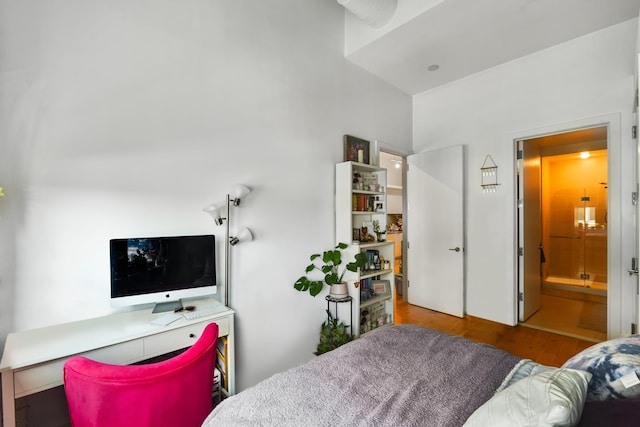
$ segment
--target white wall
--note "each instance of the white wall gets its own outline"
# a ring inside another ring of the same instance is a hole
[[[633,235],[625,234],[622,227],[632,225],[633,213],[629,198],[633,187],[632,157],[634,153],[629,130],[632,124],[634,56],[637,20],[629,21],[508,63],[414,97],[414,152],[460,144],[467,144],[467,248],[467,269],[466,310],[468,314],[509,324],[516,322],[513,302],[515,273],[513,264],[515,247],[515,177],[513,138],[535,135],[541,128],[551,129],[601,116],[618,116],[622,132],[608,142],[612,159],[610,193],[611,207],[609,232],[619,239],[611,250],[617,255],[610,262],[610,268],[621,282],[616,284],[619,290],[622,286],[633,288],[632,281],[620,273],[633,253]],[[499,167],[499,180],[501,185],[496,193],[483,194],[480,187],[480,169],[487,154],[491,155]],[[614,302],[628,315],[629,303],[616,293]],[[613,325],[615,334],[626,331],[630,326]]]
[[[215,233],[220,244],[225,232],[200,210],[205,205],[223,198],[232,185],[240,182],[255,190],[234,213],[233,225],[251,227],[256,240],[233,248],[230,304],[237,312],[237,388],[243,389],[266,376],[312,357],[325,309],[325,300],[296,292],[291,285],[303,273],[310,254],[334,245],[334,164],[342,160],[342,135],[348,133],[372,140],[381,139],[409,151],[411,146],[411,99],[344,60],[344,9],[335,2],[320,0],[221,1],[217,0],[110,0],[0,0],[0,182],[7,196],[0,199],[0,345],[9,332],[111,313],[109,301],[108,240],[113,237]],[[223,266],[223,246],[219,244],[219,269]]]

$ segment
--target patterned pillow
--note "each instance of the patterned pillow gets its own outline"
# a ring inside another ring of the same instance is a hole
[[[627,337],[614,339],[597,344],[588,348],[569,359],[562,367],[589,371],[593,376],[589,384],[587,395],[587,401],[601,401],[609,399],[620,399],[640,396],[640,335],[634,335]]]

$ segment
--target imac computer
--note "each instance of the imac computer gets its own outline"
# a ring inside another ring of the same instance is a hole
[[[156,304],[152,312],[172,311],[182,306],[181,299],[207,296],[216,293],[215,235],[198,235],[196,236],[125,238],[110,240],[111,300],[112,306],[122,306],[146,304]]]

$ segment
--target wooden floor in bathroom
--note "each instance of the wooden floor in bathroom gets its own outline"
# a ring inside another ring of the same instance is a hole
[[[551,331],[556,331],[560,333],[595,342],[607,340],[607,303],[606,296],[593,294],[555,289],[548,289],[543,287],[541,295],[541,309],[524,322],[525,326]]]
[[[467,315],[464,319],[409,304],[400,297],[396,297],[395,324],[416,324],[445,332],[454,335],[462,336],[477,342],[481,342],[489,344],[523,358],[529,359],[548,366],[560,366],[569,358],[584,349],[594,344],[593,340],[587,340],[565,335],[550,332],[542,329],[529,327],[521,325],[510,326]]]

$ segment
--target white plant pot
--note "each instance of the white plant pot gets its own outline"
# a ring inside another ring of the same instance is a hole
[[[331,285],[329,291],[331,296],[338,297],[344,297],[348,295],[348,289],[347,284],[346,282],[342,282],[342,283]]]

